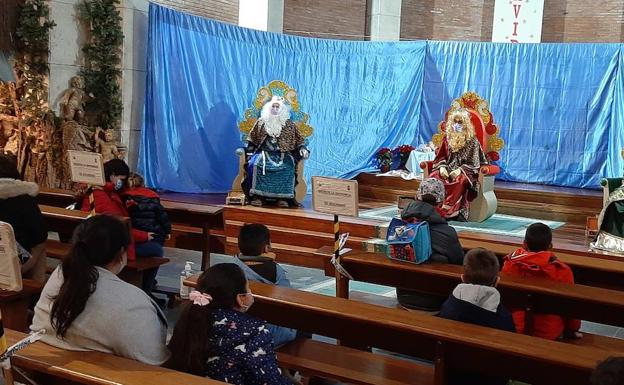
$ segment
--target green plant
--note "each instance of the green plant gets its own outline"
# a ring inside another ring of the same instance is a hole
[[[49,110],[47,103],[48,97],[48,90],[47,77],[48,73],[49,35],[50,31],[56,24],[49,18],[49,9],[44,0],[26,0],[19,8],[18,24],[16,30],[17,39],[16,43],[17,51],[15,68],[19,78],[18,85],[20,90],[19,99],[19,106],[24,115],[24,125],[30,125],[33,121],[42,119]]]
[[[96,125],[106,128],[119,129],[121,123],[122,103],[120,83],[121,72],[120,68],[122,51],[123,35],[121,23],[122,19],[118,8],[120,0],[85,0],[81,7],[80,12],[83,19],[89,24],[90,34],[89,42],[82,48],[85,55],[85,68],[80,72],[85,80],[86,90],[94,94],[96,109],[98,113]]]

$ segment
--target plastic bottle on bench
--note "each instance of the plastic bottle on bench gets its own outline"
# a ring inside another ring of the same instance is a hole
[[[187,261],[184,269],[181,273],[180,278],[180,298],[183,299],[188,299],[189,297],[189,287],[184,285],[184,280],[189,277],[193,275],[192,268],[193,262]]]

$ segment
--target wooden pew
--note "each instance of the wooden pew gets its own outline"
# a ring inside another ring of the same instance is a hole
[[[0,309],[2,316],[2,325],[6,328],[22,331],[27,331],[29,324],[27,310],[34,296],[39,295],[44,285],[34,280],[26,279],[22,280],[23,286],[22,291],[18,292],[10,291],[4,291],[0,290]]]
[[[621,257],[610,254],[590,251],[581,245],[555,244],[553,251],[558,258],[573,269],[575,277],[575,282],[590,286],[595,286],[624,291],[624,261]],[[459,237],[462,247],[467,250],[477,247],[483,247],[495,252],[500,259],[522,246],[522,238],[467,232],[460,232]]]
[[[218,233],[222,233],[223,223],[222,207],[215,205],[202,205],[164,200],[160,202],[166,210],[172,224],[172,240],[166,243],[174,247],[202,251],[202,271],[209,266],[209,260],[210,252],[224,251],[212,244],[211,239]],[[75,202],[75,197],[71,191],[56,189],[41,189],[37,198],[38,202],[42,205],[48,206],[67,207]]]
[[[193,250],[198,250],[202,252],[202,258],[201,269],[204,270],[211,265],[209,261],[211,249],[211,228],[223,228],[223,218],[222,214],[223,208],[219,206],[191,204],[189,203],[176,202],[163,200],[161,203],[166,210],[174,229],[177,227],[178,231],[183,230],[183,227],[197,228],[201,229],[201,244],[197,245],[190,243],[191,247],[194,246]]]
[[[44,217],[45,222],[49,230],[59,232],[71,234],[78,225],[88,217],[88,213],[77,210],[69,210],[52,206],[38,205]],[[124,269],[119,276],[126,281],[140,287],[144,271],[150,269],[158,267],[169,262],[169,258],[153,257],[141,257],[133,261],[129,261]],[[69,244],[49,239],[46,242],[46,252],[48,257],[55,259],[62,259],[68,252],[70,248]]]
[[[24,370],[38,383],[48,385],[73,385],[77,384],[94,385],[111,385],[115,384],[134,385],[169,385],[174,384],[197,385],[223,385],[223,382],[217,381],[164,368],[145,364],[133,360],[99,352],[82,352],[65,350],[51,346],[39,341],[18,352],[11,360],[12,366]],[[12,344],[27,335],[16,331],[4,328],[8,343]],[[20,374],[16,373],[17,380]]]
[[[624,326],[624,292],[576,284],[571,285],[538,278],[519,278],[503,274],[497,287],[500,292],[503,303],[508,307],[520,307],[535,312],[546,312],[596,322],[620,326]],[[341,258],[341,264],[356,280],[388,286],[416,290],[445,297],[461,282],[462,266],[447,264],[414,264],[390,260],[384,254],[353,251],[345,254]],[[336,281],[337,297],[349,298],[349,279],[341,276]],[[328,257],[332,248],[327,247],[319,250],[319,254]]]
[[[435,362],[435,385],[445,384],[445,374],[448,369],[465,369],[525,381],[534,385],[549,384],[556,378],[558,383],[569,385],[586,385],[590,374],[598,362],[621,352],[607,349],[569,344],[541,339],[415,313],[386,308],[369,304],[255,282],[249,282],[255,301],[249,313],[273,323],[348,341],[354,341]],[[190,286],[196,285],[197,275],[184,282]],[[305,356],[300,361],[307,361]]]

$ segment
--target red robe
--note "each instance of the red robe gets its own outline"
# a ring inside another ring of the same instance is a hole
[[[446,218],[453,218],[461,214],[467,219],[468,218],[469,204],[477,195],[478,187],[478,177],[480,166],[489,164],[479,142],[476,137],[470,138],[462,149],[456,152],[450,151],[446,137],[445,137],[441,146],[438,150],[435,157],[430,177],[439,179],[444,182],[446,195],[444,203],[442,207]],[[448,179],[443,179],[439,171],[441,167],[446,167],[449,174],[454,170],[460,168],[461,172],[459,176],[451,181]]]

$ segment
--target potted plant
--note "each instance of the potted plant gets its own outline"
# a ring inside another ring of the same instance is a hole
[[[389,171],[392,163],[393,155],[391,150],[387,147],[383,147],[377,151],[376,156],[376,160],[381,172],[384,173]]]
[[[412,146],[408,144],[404,144],[395,148],[392,153],[397,157],[399,161],[399,165],[398,169],[402,169],[404,168],[411,153],[415,148]]]

